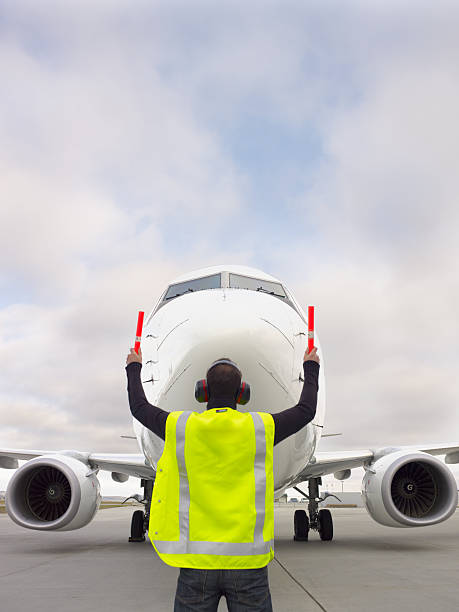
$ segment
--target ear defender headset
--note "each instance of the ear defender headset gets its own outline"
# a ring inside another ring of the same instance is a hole
[[[213,363],[208,370],[206,374],[206,379],[203,379],[196,382],[195,389],[195,397],[198,402],[205,403],[209,401],[209,396],[207,378],[209,371],[219,364],[227,364],[233,366],[240,372],[239,368],[232,360],[222,359]],[[236,398],[236,404],[246,405],[250,399],[250,385],[247,383],[242,381]]]

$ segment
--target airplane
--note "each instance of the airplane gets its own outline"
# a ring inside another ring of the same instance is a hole
[[[303,356],[307,343],[307,316],[289,289],[279,279],[253,268],[235,265],[222,265],[195,270],[172,281],[159,298],[144,324],[142,381],[147,399],[165,410],[206,410],[194,397],[195,382],[203,378],[210,364],[218,358],[228,357],[237,363],[251,388],[251,401],[238,410],[276,413],[297,404],[303,384]],[[427,444],[344,451],[322,452],[318,449],[323,432],[325,416],[325,384],[324,361],[317,333],[314,342],[321,359],[317,411],[313,421],[274,447],[274,478],[275,498],[279,498],[287,488],[293,487],[308,499],[308,513],[300,508],[294,512],[294,540],[307,541],[310,530],[317,531],[322,541],[333,539],[333,524],[330,510],[319,508],[321,477],[331,473],[340,481],[349,478],[353,468],[363,467],[362,496],[365,507],[372,518],[382,525],[402,528],[426,526],[442,522],[454,513],[458,503],[456,480],[446,464],[459,463],[459,444]],[[5,502],[10,519],[25,528],[47,531],[66,531],[84,527],[95,517],[101,501],[100,486],[97,476],[99,470],[110,471],[115,482],[126,482],[130,476],[141,478],[144,508],[132,513],[130,542],[145,541],[157,463],[165,446],[163,441],[133,418],[133,427],[141,454],[111,454],[64,450],[0,449],[0,468],[17,469],[8,483]],[[299,487],[304,481],[308,486],[308,495]],[[445,454],[445,463],[436,456]],[[20,468],[17,460],[27,460]]]

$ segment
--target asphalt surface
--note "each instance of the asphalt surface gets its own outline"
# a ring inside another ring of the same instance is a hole
[[[313,531],[308,542],[294,542],[292,538],[294,507],[277,507],[275,511],[276,529],[276,559],[269,565],[269,576],[274,610],[285,612],[296,611],[379,611],[398,610],[418,612],[431,611],[451,612],[459,610],[459,511],[445,523],[421,529],[394,529],[378,525],[361,509],[333,509],[335,540],[323,543]],[[0,513],[0,609],[4,612],[13,612],[61,610],[65,612],[114,611],[144,609],[160,612],[172,610],[178,571],[161,563],[148,539],[145,543],[128,543],[132,507],[101,510],[90,525],[74,532],[48,533],[26,530],[12,523],[7,515]],[[223,598],[218,612],[228,609]]]

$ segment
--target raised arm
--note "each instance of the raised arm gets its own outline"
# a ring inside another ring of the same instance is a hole
[[[162,439],[165,440],[165,434],[166,420],[169,413],[149,403],[145,395],[141,381],[140,374],[142,366],[142,355],[140,347],[138,355],[131,347],[130,353],[127,357],[126,364],[127,362],[126,370],[128,382],[127,386],[130,410],[133,416],[146,427],[152,431]]]
[[[296,432],[312,421],[316,413],[318,385],[318,379],[320,363],[316,347],[314,347],[310,354],[306,351],[304,357],[303,369],[304,371],[304,384],[298,405],[273,415],[275,427],[274,446]]]

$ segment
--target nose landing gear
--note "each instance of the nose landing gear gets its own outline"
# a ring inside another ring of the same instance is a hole
[[[304,510],[296,510],[294,516],[294,541],[308,541],[309,530],[317,530],[322,541],[330,541],[333,537],[333,526],[332,515],[328,509],[318,509],[319,502],[323,501],[328,497],[334,497],[340,501],[338,497],[331,494],[326,494],[323,498],[319,497],[319,487],[322,483],[320,476],[319,478],[312,478],[308,480],[308,484],[309,496],[296,486],[294,488],[309,500],[308,506],[309,518]]]
[[[144,490],[144,495],[143,500],[138,494],[126,499],[134,499],[144,505],[144,510],[138,510],[134,511],[131,521],[131,535],[129,538],[129,542],[141,542],[145,541],[145,534],[148,529],[152,493],[154,481],[150,480],[141,479],[141,485]]]

